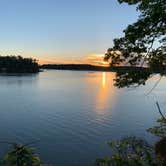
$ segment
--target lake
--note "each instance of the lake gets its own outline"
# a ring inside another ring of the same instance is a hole
[[[5,141],[23,143],[38,141],[31,146],[35,147],[43,162],[55,166],[92,166],[96,158],[110,155],[111,149],[107,146],[106,142],[110,140],[133,135],[146,138],[149,142],[153,142],[155,138],[146,132],[147,128],[151,127],[155,124],[155,120],[160,117],[155,102],[158,101],[162,109],[165,109],[166,101],[165,85],[166,79],[162,79],[157,87],[147,97],[146,95],[154,85],[159,77],[156,76],[150,79],[145,86],[141,86],[137,88],[129,88],[119,89],[113,86],[113,80],[116,74],[109,72],[68,71],[47,70],[36,75],[14,76],[0,76],[0,141]],[[1,143],[1,157],[9,149],[9,145]]]

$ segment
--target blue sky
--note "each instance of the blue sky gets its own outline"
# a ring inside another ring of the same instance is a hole
[[[105,52],[107,48],[112,47],[112,39],[122,35],[122,31],[129,23],[133,23],[137,19],[138,13],[136,13],[135,7],[124,4],[120,5],[116,0],[0,0],[0,50],[0,55],[12,55],[10,54],[19,55],[39,58],[72,59],[77,60],[92,54],[101,54]]]

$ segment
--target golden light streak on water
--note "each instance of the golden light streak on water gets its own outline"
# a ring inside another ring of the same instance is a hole
[[[102,87],[105,88],[106,86],[106,73],[104,71],[102,74]]]
[[[100,115],[104,115],[106,110],[106,106],[111,103],[112,105],[113,106],[116,102],[116,89],[113,84],[113,81],[115,77],[115,73],[107,72],[93,72],[95,73],[90,73],[88,77],[87,82],[88,87],[94,87],[96,90],[93,101],[93,103],[95,106],[95,112]],[[110,92],[111,89],[111,94]],[[111,112],[111,109],[110,110]]]

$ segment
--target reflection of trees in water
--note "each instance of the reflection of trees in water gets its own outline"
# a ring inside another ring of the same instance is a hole
[[[23,74],[22,75],[18,74],[10,75],[12,74],[8,75],[10,74],[5,75],[7,74],[3,75],[0,75],[0,78],[1,86],[3,85],[7,86],[5,85],[19,85],[17,86],[28,84],[33,84],[37,81],[39,77],[38,76],[40,75],[36,74],[25,74],[27,75]]]

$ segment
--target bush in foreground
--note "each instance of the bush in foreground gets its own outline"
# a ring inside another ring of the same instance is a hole
[[[124,138],[119,141],[114,141],[108,142],[109,146],[114,149],[114,153],[109,157],[101,158],[97,159],[95,163],[95,166],[165,166],[166,164],[166,119],[164,118],[163,118],[156,121],[160,124],[147,130],[156,136],[160,137],[160,141],[159,141],[154,145],[152,146],[147,143],[144,139],[135,137],[128,137]]]

